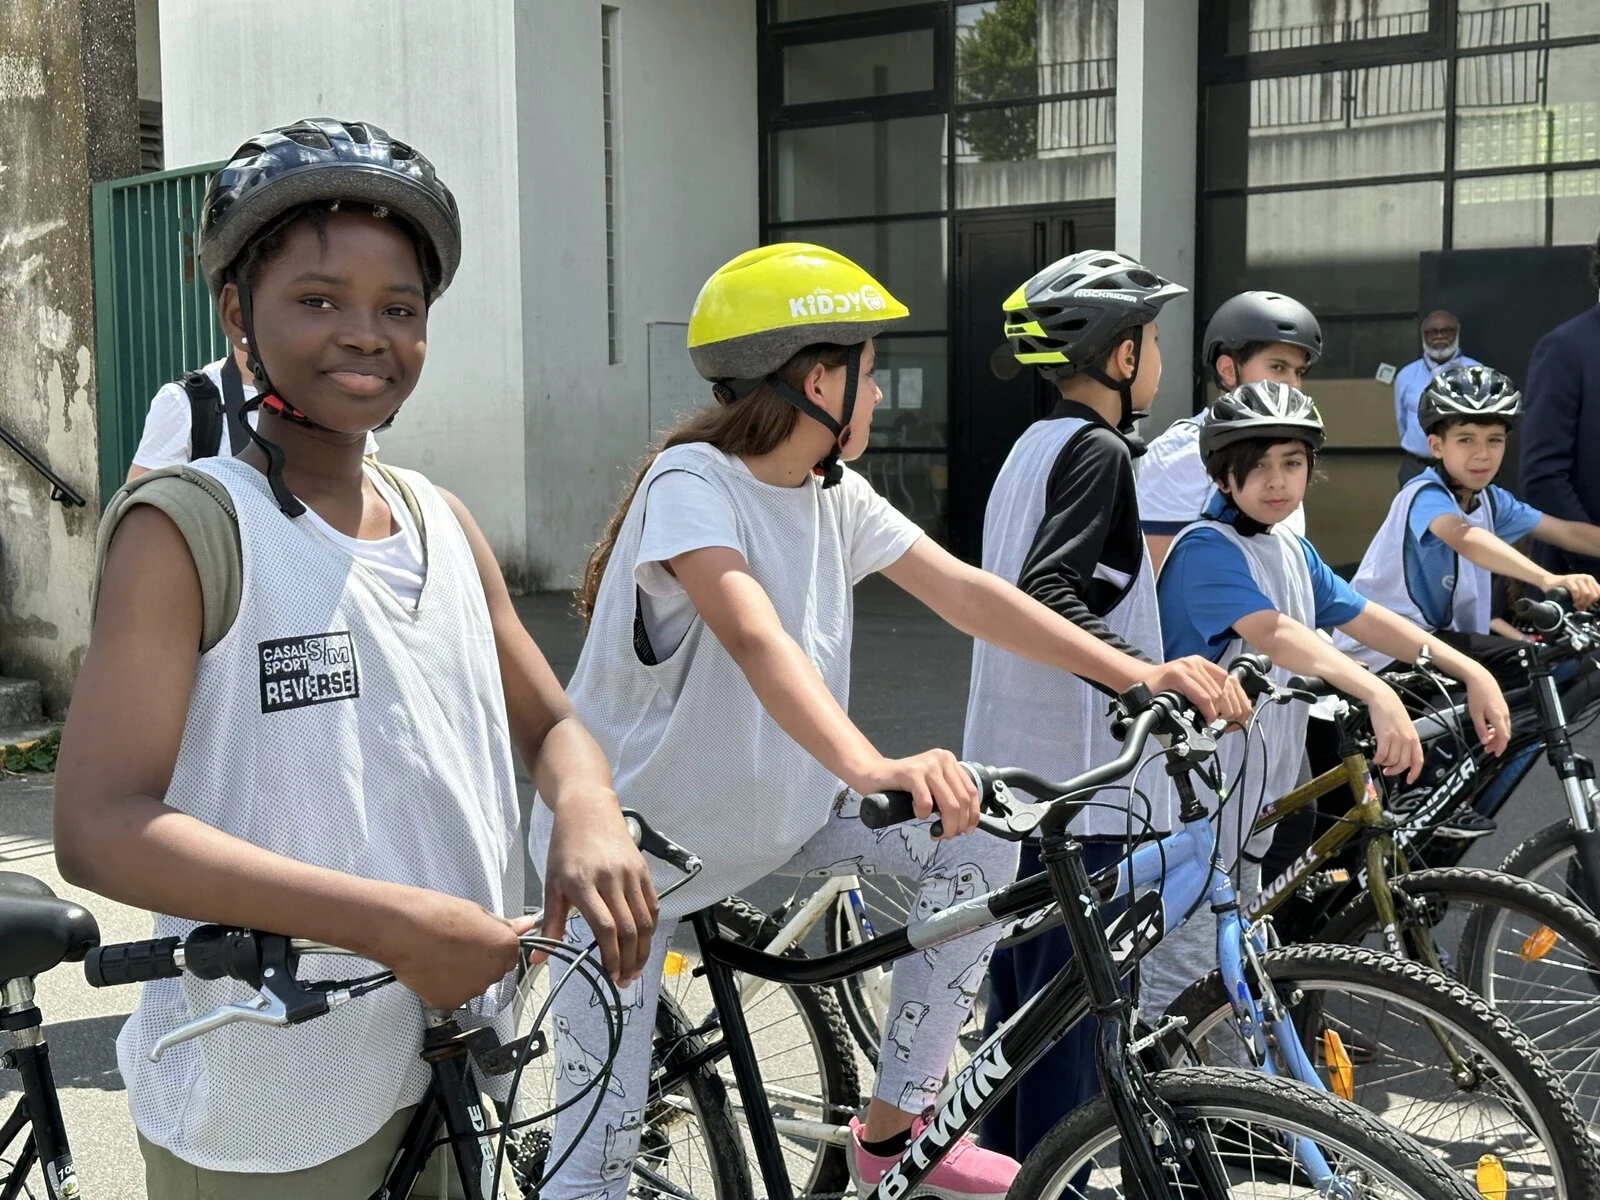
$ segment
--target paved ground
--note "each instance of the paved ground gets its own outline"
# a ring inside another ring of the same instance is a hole
[[[935,745],[959,746],[971,644],[887,584],[872,580],[859,591],[852,713],[884,753],[907,754]],[[136,996],[131,989],[97,992],[86,986],[78,969],[66,967],[40,980],[39,993],[84,1195],[136,1200],[146,1194],[115,1060],[113,1037]],[[50,840],[50,778],[34,777],[0,779],[0,868],[31,873],[95,911],[107,942],[148,936],[148,917],[64,885],[56,872]],[[1495,862],[1526,833],[1557,818],[1562,808],[1554,777],[1542,763],[1523,790],[1514,811],[1503,814],[1501,833],[1478,848],[1474,861]],[[519,610],[564,681],[576,663],[580,632],[564,596],[538,596],[519,601]],[[791,889],[791,881],[775,881],[752,888],[752,896],[765,906],[775,903]],[[1600,755],[1600,730],[1583,736],[1579,748]],[[0,1072],[0,1094],[15,1094],[15,1075]]]

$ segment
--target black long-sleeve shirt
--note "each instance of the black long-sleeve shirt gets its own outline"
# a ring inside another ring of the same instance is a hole
[[[1114,632],[1103,618],[1129,593],[1144,565],[1145,545],[1139,522],[1132,461],[1134,454],[1131,442],[1087,406],[1063,398],[1050,418],[1077,417],[1087,423],[1062,446],[1046,482],[1045,513],[1021,570],[1018,585],[1025,592],[1111,646],[1147,662],[1150,657]]]

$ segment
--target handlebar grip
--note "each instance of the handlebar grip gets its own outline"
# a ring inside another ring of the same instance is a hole
[[[182,942],[176,936],[160,939],[103,946],[89,950],[84,959],[85,977],[90,986],[100,988],[181,976],[183,971],[176,961],[176,952]]]
[[[1549,599],[1541,601],[1535,601],[1528,598],[1520,598],[1515,602],[1514,613],[1518,619],[1524,621],[1540,633],[1552,633],[1560,628],[1566,615],[1566,611],[1559,601]],[[1552,589],[1550,595],[1565,594],[1562,589]]]
[[[862,797],[860,816],[861,823],[870,829],[879,830],[917,819],[911,794],[905,791],[891,791],[883,793],[868,794]]]
[[[1333,690],[1325,680],[1317,676],[1297,675],[1290,676],[1285,685],[1288,690],[1305,692],[1320,696],[1331,694]]]
[[[662,860],[685,874],[691,874],[699,870],[701,861],[696,855],[673,842],[651,826],[642,816],[632,809],[623,808],[622,813],[631,838],[642,852]]]

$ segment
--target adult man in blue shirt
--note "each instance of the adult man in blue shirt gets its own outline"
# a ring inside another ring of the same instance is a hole
[[[1402,486],[1432,463],[1426,436],[1417,421],[1418,401],[1434,375],[1449,367],[1479,365],[1478,360],[1459,353],[1460,323],[1453,314],[1445,310],[1436,310],[1423,319],[1421,330],[1423,355],[1400,370],[1394,381],[1396,422],[1403,458],[1400,466],[1398,483]]]

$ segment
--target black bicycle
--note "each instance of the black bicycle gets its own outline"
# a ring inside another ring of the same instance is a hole
[[[1067,783],[1052,784],[1020,771],[970,767],[981,786],[983,830],[1015,841],[1039,831],[1046,871],[818,958],[770,955],[727,936],[713,908],[690,917],[715,1013],[687,1033],[695,1048],[685,1052],[658,1037],[658,1053],[670,1066],[651,1082],[667,1096],[686,1089],[724,1057],[731,1068],[761,1191],[755,1191],[742,1145],[704,1189],[677,1195],[794,1200],[788,1158],[809,1134],[826,1157],[835,1125],[829,1118],[809,1123],[786,1111],[784,1097],[770,1095],[740,997],[747,976],[802,990],[823,987],[985,927],[1001,924],[1009,937],[1059,918],[1077,950],[1074,960],[989,1038],[942,1089],[921,1132],[875,1188],[862,1188],[863,1200],[914,1198],[938,1162],[1061,1036],[1088,1014],[1098,1018],[1096,1062],[1105,1095],[1063,1119],[1028,1158],[1011,1194],[1030,1198],[1130,1196],[1142,1200],[1237,1196],[1470,1197],[1477,1194],[1423,1147],[1344,1100],[1284,1078],[1215,1068],[1148,1072],[1140,1056],[1155,1046],[1156,1036],[1137,1037],[1123,980],[1139,956],[1159,940],[1163,919],[1159,894],[1143,894],[1107,926],[1099,910],[1117,880],[1091,881],[1067,824],[1096,791],[1134,769],[1154,735],[1169,741],[1169,755],[1209,754],[1215,745],[1187,714],[1180,697],[1136,691],[1125,698],[1125,750],[1116,760]],[[912,818],[910,797],[865,797],[861,819],[875,829]],[[838,1190],[808,1189],[807,1196],[842,1193],[844,1180],[833,1177]],[[1047,803],[1023,803],[1011,788],[1027,791]],[[842,1166],[844,1146],[830,1144]]]

